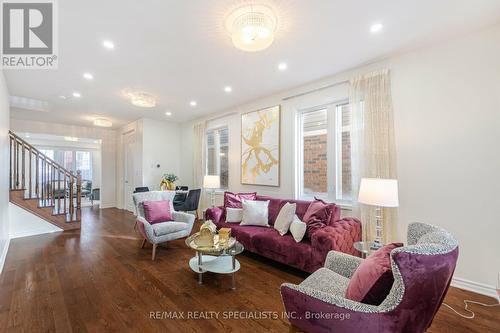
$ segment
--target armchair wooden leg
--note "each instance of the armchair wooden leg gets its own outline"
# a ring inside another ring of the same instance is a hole
[[[141,246],[141,248],[144,248],[146,244],[147,240],[145,239],[144,238]]]
[[[134,228],[135,231],[137,227],[137,221],[135,221]]]
[[[152,261],[156,260],[155,259],[157,246],[158,246],[157,244],[153,244],[152,255]]]

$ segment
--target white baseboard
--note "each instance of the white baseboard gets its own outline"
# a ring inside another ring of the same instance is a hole
[[[27,231],[21,232],[17,232],[9,235],[11,239],[17,238],[26,237],[44,234],[48,233],[61,232],[63,231],[63,229],[55,227],[53,230],[41,229],[34,229]]]
[[[10,240],[11,239],[7,239],[3,249],[2,250],[0,257],[0,273],[2,273],[3,269],[7,254],[9,248]]]
[[[451,284],[451,286],[462,289],[470,291],[497,299],[497,292],[495,287],[490,285],[480,283],[457,277],[453,277]]]

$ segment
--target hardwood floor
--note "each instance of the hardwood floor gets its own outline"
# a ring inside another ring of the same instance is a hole
[[[196,274],[188,268],[187,262],[195,253],[186,247],[183,240],[174,241],[158,248],[155,262],[151,261],[151,243],[141,250],[142,239],[133,229],[134,219],[131,213],[115,209],[84,208],[81,234],[77,230],[15,239],[11,241],[3,273],[0,277],[0,332],[217,332],[259,332],[263,331],[288,332],[291,327],[286,319],[262,318],[264,310],[279,314],[283,311],[279,291],[280,284],[285,281],[297,283],[303,280],[305,274],[250,254],[243,254],[238,257],[243,268],[236,275],[237,290],[231,291],[231,277],[211,274],[204,276],[204,285],[198,285]],[[487,308],[471,305],[477,316],[472,320],[460,318],[444,306],[439,311],[429,332],[500,332],[500,307]],[[493,304],[493,299],[457,289],[451,288],[445,301],[459,310],[463,309],[462,299],[469,299]],[[246,311],[247,319],[225,318],[230,314],[242,316]],[[198,311],[190,314],[203,315],[208,318],[187,318],[191,311]],[[221,312],[217,318],[215,312]]]

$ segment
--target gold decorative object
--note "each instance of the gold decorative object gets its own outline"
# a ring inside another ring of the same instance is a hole
[[[241,152],[241,183],[253,185],[280,186],[280,105],[264,109],[247,113],[242,115]]]
[[[216,231],[216,227],[214,223],[210,220],[206,220],[208,221],[204,222],[200,229],[199,235],[195,238],[195,242],[197,246],[202,247],[213,247],[215,242],[214,238]]]
[[[221,228],[218,233],[219,237],[219,242],[222,246],[223,245],[227,244],[231,236],[231,229],[229,228]]]
[[[175,182],[178,178],[176,175],[172,174],[165,174],[161,180],[160,183],[160,190],[164,191],[167,190],[174,191],[175,189]]]

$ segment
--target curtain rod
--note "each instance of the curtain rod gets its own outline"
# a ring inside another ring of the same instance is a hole
[[[350,81],[348,80],[344,80],[338,82],[321,87],[317,88],[311,90],[286,97],[282,98],[283,102],[284,101],[292,99],[306,95],[312,93],[326,89],[336,86],[348,83]]]

